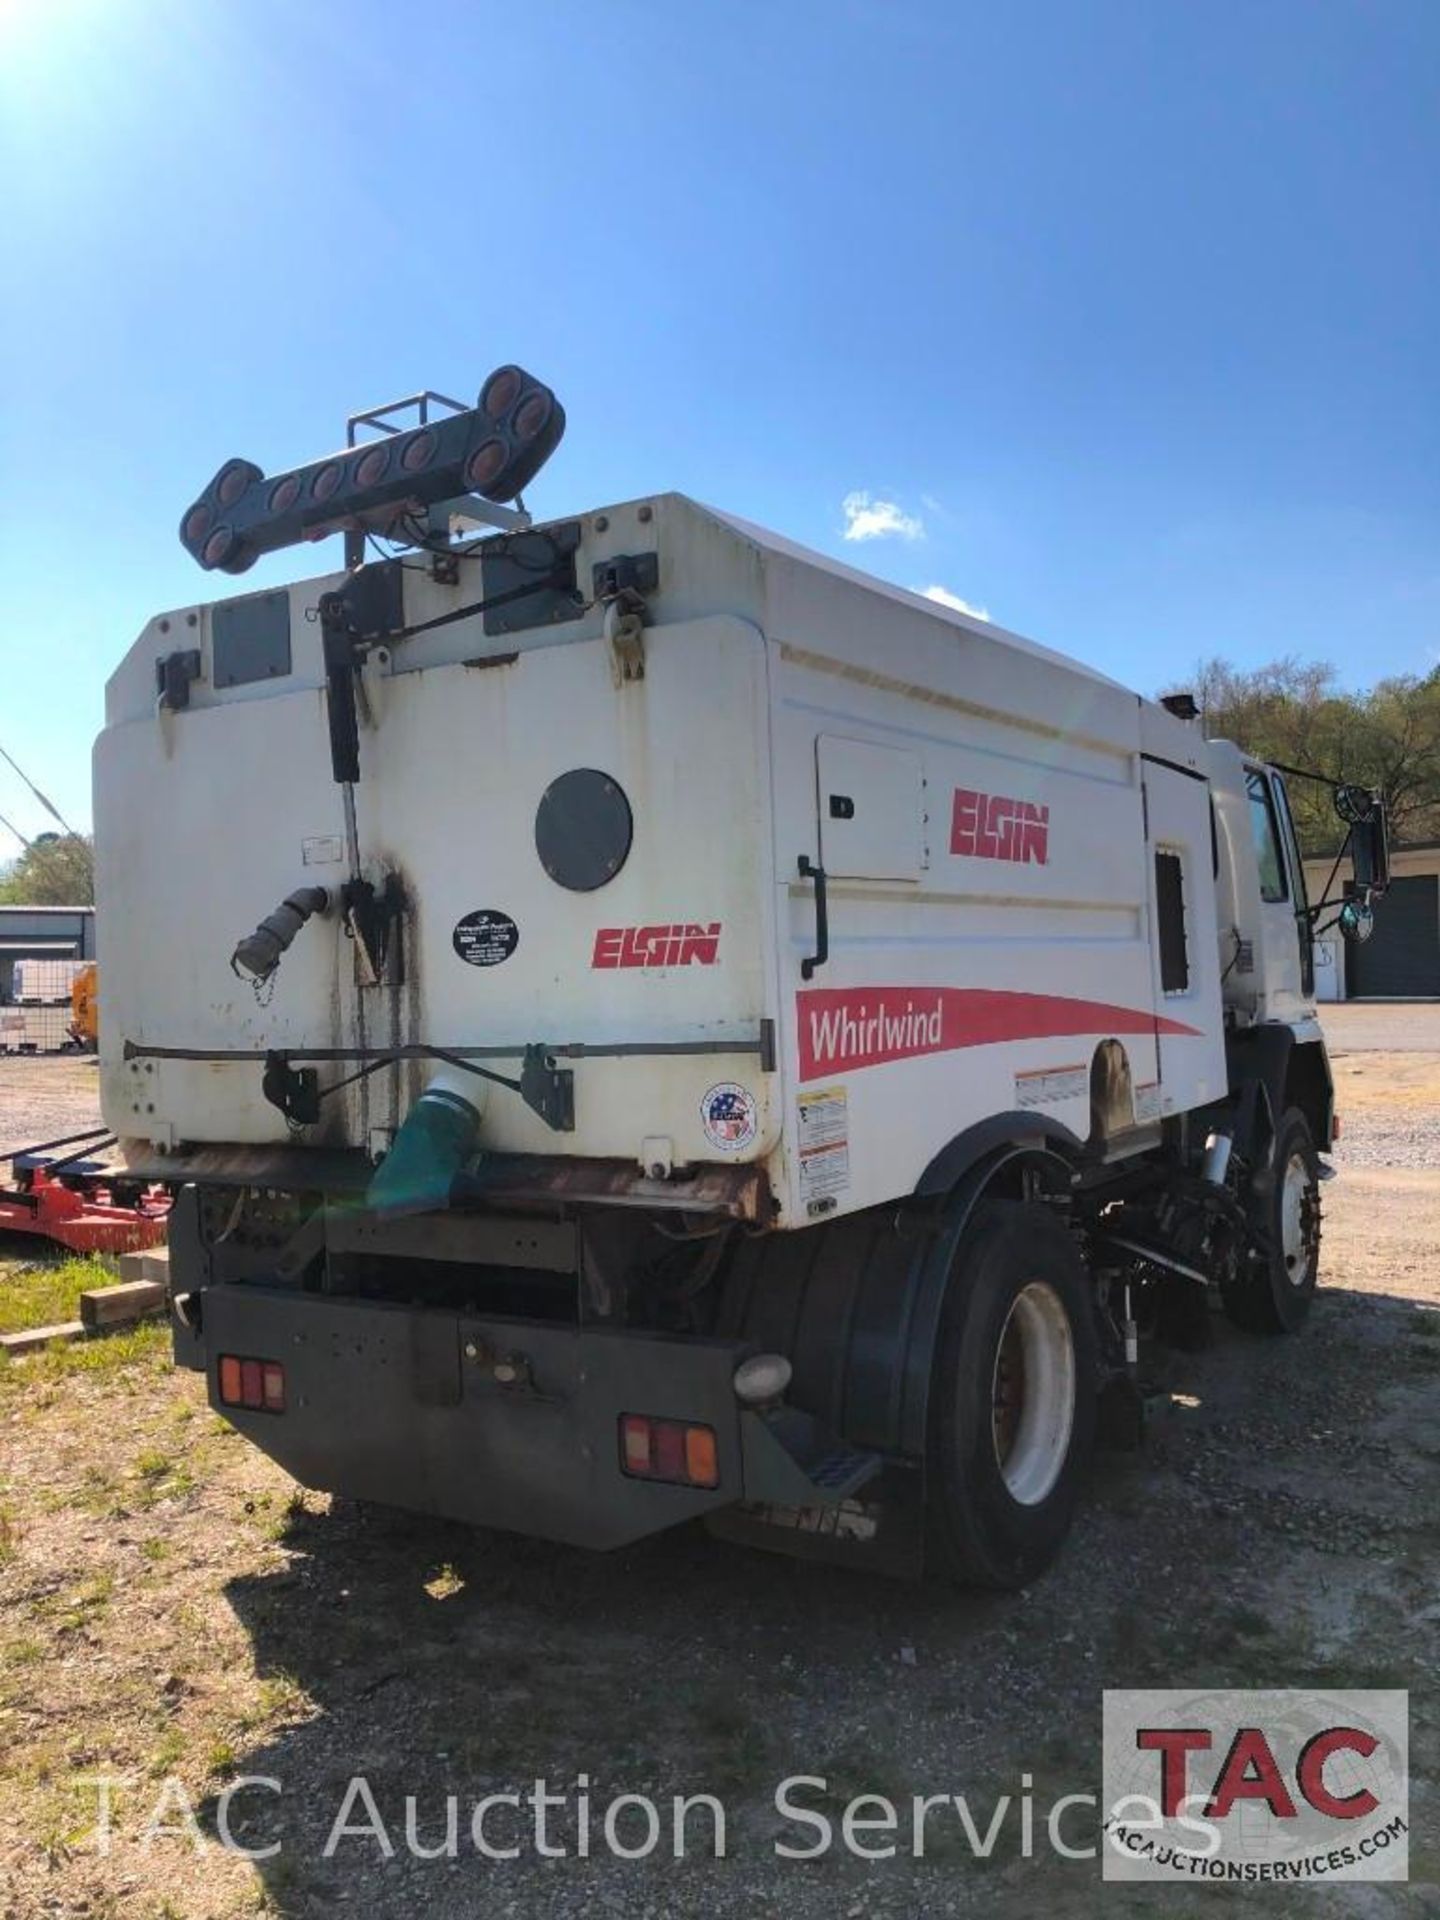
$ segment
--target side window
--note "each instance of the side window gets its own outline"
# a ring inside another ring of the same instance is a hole
[[[1296,903],[1298,910],[1306,910],[1308,906],[1306,885],[1298,838],[1284,781],[1276,776],[1273,783],[1273,792],[1282,820],[1291,855],[1291,865],[1295,876],[1298,895]]]
[[[1268,782],[1258,769],[1247,769],[1246,780],[1252,830],[1258,866],[1261,897],[1267,903],[1283,902],[1288,896],[1278,828]]]
[[[1182,857],[1178,852],[1161,848],[1155,852],[1155,886],[1161,985],[1164,994],[1184,993],[1189,987],[1189,968]]]

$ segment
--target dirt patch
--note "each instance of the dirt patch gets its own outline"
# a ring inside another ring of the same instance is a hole
[[[775,1812],[774,1788],[791,1774],[825,1779],[797,1797],[833,1816],[852,1794],[966,1794],[981,1816],[1030,1774],[1037,1805],[1096,1788],[1100,1695],[1105,1685],[1381,1684],[1412,1689],[1412,1887],[1331,1889],[1274,1912],[1433,1914],[1440,1798],[1436,1791],[1440,1414],[1440,1172],[1359,1165],[1326,1187],[1325,1289],[1298,1340],[1249,1341],[1222,1327],[1207,1352],[1160,1357],[1159,1378],[1178,1397],[1141,1454],[1102,1456],[1074,1537],[1054,1571],[1020,1598],[915,1589],[743,1552],[688,1529],[607,1558],[307,1498],[209,1413],[197,1380],[168,1371],[162,1334],[145,1332],[115,1366],[88,1373],[57,1357],[0,1371],[0,1883],[4,1920],[50,1913],[202,1919],[243,1914],[409,1916],[786,1913],[818,1916],[1157,1912],[1150,1888],[1100,1887],[1097,1864],[1023,1858],[1013,1819],[981,1865],[937,1817],[927,1860],[784,1862],[773,1842],[809,1836]],[[715,1794],[727,1812],[728,1858],[673,1860],[669,1841],[647,1862],[576,1856],[582,1774],[596,1827],[612,1793]],[[147,1848],[138,1837],[169,1780],[168,1823],[182,1823],[181,1788],[212,1835],[222,1792],[241,1774],[282,1782],[235,1797],[234,1832],[284,1851],[254,1866],[174,1832]],[[546,1861],[501,1805],[490,1832],[519,1859],[477,1858],[464,1824],[476,1801],[545,1779],[562,1800],[549,1835],[567,1854]],[[324,1846],[353,1775],[364,1773],[398,1850],[387,1862],[371,1838]],[[1409,1126],[1421,1106],[1385,1101],[1394,1067],[1374,1058],[1347,1080],[1349,1105]],[[462,1805],[459,1860],[413,1861],[405,1848],[406,1795],[424,1845],[443,1842],[447,1793]],[[92,1774],[122,1774],[111,1855],[95,1852]],[[1166,1912],[1210,1917],[1216,1894],[1168,1894]]]

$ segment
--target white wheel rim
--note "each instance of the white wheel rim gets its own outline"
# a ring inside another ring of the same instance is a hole
[[[1302,1287],[1308,1279],[1310,1260],[1306,1229],[1306,1209],[1311,1186],[1309,1169],[1303,1156],[1297,1153],[1291,1156],[1286,1166],[1281,1193],[1281,1250],[1286,1278],[1293,1287]]]
[[[992,1432],[996,1461],[1009,1494],[1021,1505],[1036,1505],[1048,1495],[1059,1478],[1069,1451],[1076,1396],[1076,1374],[1074,1344],[1068,1317],[1056,1291],[1046,1283],[1038,1281],[1028,1284],[1014,1299],[997,1347],[992,1379]]]

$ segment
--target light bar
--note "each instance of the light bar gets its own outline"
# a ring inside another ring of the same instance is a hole
[[[519,366],[506,365],[493,372],[485,382],[477,406],[322,458],[293,471],[267,477],[259,467],[240,458],[227,461],[181,519],[181,543],[202,568],[237,574],[246,571],[260,555],[348,527],[384,529],[407,512],[420,513],[439,502],[475,492],[496,503],[513,500],[541,468],[564,435],[565,413],[554,393]]]

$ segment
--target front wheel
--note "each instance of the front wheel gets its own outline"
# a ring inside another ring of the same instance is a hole
[[[1091,1292],[1083,1262],[1070,1235],[1051,1211],[1040,1205],[991,1200],[978,1207],[967,1228],[947,1294],[932,1380],[926,1492],[932,1565],[944,1576],[968,1584],[1016,1589],[1031,1580],[1055,1557],[1071,1523],[1094,1437],[1098,1367]]]
[[[1233,1280],[1222,1284],[1222,1295],[1227,1314],[1236,1325],[1253,1332],[1277,1333],[1297,1330],[1307,1315],[1317,1286],[1321,1225],[1318,1158],[1308,1122],[1297,1108],[1285,1111],[1276,1130],[1272,1165],[1254,1178],[1250,1207],[1257,1249]]]

